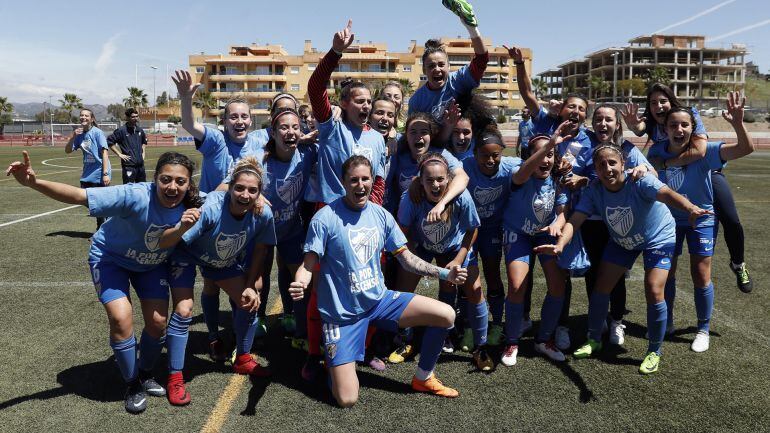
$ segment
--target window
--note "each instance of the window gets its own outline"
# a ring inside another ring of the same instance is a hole
[[[290,67],[290,73],[293,74],[299,74],[300,70],[301,69],[297,66],[294,66]]]
[[[311,63],[307,65],[308,71],[314,71],[316,69],[317,65],[316,63]]]
[[[383,72],[383,69],[380,64],[369,64],[368,67],[368,71],[371,72]]]
[[[258,75],[271,75],[270,66],[257,66],[255,69],[255,74]]]
[[[403,72],[411,72],[411,66],[405,66],[407,65],[403,66]]]
[[[427,81],[427,76],[425,75],[420,75],[420,81]]]
[[[265,110],[269,109],[270,102],[266,100],[258,100],[256,104],[254,106],[255,109],[260,109]]]
[[[291,91],[300,91],[300,84],[291,84]]]
[[[205,67],[201,66],[196,66],[196,68],[195,70],[197,74],[203,74],[205,71]]]
[[[338,69],[339,72],[352,72],[351,64],[345,63],[341,63],[343,64],[339,64]]]
[[[225,75],[237,75],[241,74],[241,71],[236,67],[226,67],[225,70]]]

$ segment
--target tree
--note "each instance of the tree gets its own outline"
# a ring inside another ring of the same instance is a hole
[[[413,94],[415,90],[414,87],[414,83],[410,80],[407,78],[400,78],[396,81],[398,81],[402,88],[403,92],[403,99],[407,98]]]
[[[122,104],[116,103],[107,105],[107,111],[113,120],[122,120],[125,115],[125,111],[126,107]]]
[[[169,98],[167,92],[163,91],[161,95],[156,98],[156,106],[167,106],[169,102]]]
[[[668,70],[664,67],[660,66],[656,66],[647,72],[647,77],[645,83],[648,88],[653,84],[660,83],[670,87],[671,81]]]
[[[61,106],[61,109],[65,111],[70,114],[69,119],[66,123],[73,123],[77,121],[77,117],[72,114],[73,110],[78,110],[84,108],[82,103],[82,99],[75,94],[71,93],[65,93],[62,99],[58,100]]]
[[[547,84],[543,79],[539,78],[532,78],[531,83],[533,92],[535,93],[535,97],[538,99],[546,93],[548,88]]]
[[[720,103],[720,96],[730,91],[730,88],[724,83],[715,83],[710,86],[712,92],[716,95],[717,101],[716,106],[719,107]]]
[[[647,88],[646,84],[644,80],[640,78],[631,78],[633,79],[619,80],[617,85],[623,96],[630,96],[630,94],[637,96],[643,96],[645,93]]]
[[[208,115],[210,110],[217,108],[217,100],[208,92],[202,91],[198,91],[195,96],[193,103],[194,106],[202,110],[204,120]]]
[[[148,107],[148,98],[146,94],[142,89],[135,87],[128,87],[129,96],[123,99],[123,103],[126,108],[131,107],[135,108],[140,107]]]
[[[11,114],[14,108],[12,104],[8,102],[7,97],[0,97],[0,135],[4,134],[4,126],[8,124],[12,124],[13,120]]]
[[[51,116],[53,116],[53,123],[72,123],[71,113],[65,110],[61,109],[52,110],[51,107],[47,107],[47,108],[40,112],[35,115],[35,121],[42,123],[51,123]]]
[[[609,91],[611,87],[610,83],[606,81],[600,76],[592,75],[588,76],[589,94],[589,100],[591,97],[591,92],[593,92],[594,98],[599,98],[605,95]]]

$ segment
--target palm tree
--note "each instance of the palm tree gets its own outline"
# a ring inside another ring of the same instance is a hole
[[[413,94],[414,92],[414,83],[410,80],[407,78],[400,78],[396,81],[398,81],[402,88],[403,92],[403,98],[407,98]]]
[[[589,93],[589,100],[591,97],[591,91],[595,92],[594,93],[594,97],[598,99],[608,92],[610,89],[610,83],[606,81],[600,76],[592,75],[588,77]]]
[[[80,109],[84,108],[81,99],[76,94],[70,93],[65,93],[62,99],[59,100],[62,110],[63,110],[70,114],[71,120],[73,123],[77,120],[76,116],[72,115],[72,111],[76,109]]]
[[[537,99],[538,99],[547,92],[547,88],[548,88],[547,84],[543,79],[539,78],[532,78],[531,83],[533,92],[534,92]]]
[[[142,89],[135,87],[128,87],[129,96],[123,99],[124,107],[148,107],[148,98],[146,93]]]
[[[12,113],[14,108],[12,104],[8,102],[7,97],[0,97],[0,135],[4,134],[4,125],[12,123],[12,118],[10,113]]]
[[[217,100],[208,92],[202,91],[198,91],[195,96],[193,103],[194,106],[202,110],[204,120],[208,115],[210,110],[217,108]]]

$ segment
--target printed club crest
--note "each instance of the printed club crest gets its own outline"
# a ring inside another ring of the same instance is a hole
[[[426,237],[431,243],[436,244],[440,243],[448,233],[450,228],[450,221],[445,222],[440,220],[436,222],[432,223],[428,223],[426,219],[423,219],[421,223],[421,228],[423,232]]]
[[[634,221],[634,217],[632,209],[629,207],[606,207],[606,218],[611,228],[620,236],[626,236],[633,225]]]
[[[371,163],[373,160],[373,149],[368,147],[358,145],[354,145],[353,150],[353,155],[360,155],[365,156]]]
[[[348,231],[349,245],[360,264],[367,264],[379,250],[379,231],[375,228],[364,228]]]
[[[682,167],[670,167],[666,169],[666,182],[669,187],[675,191],[678,191],[682,184],[684,180],[685,172]]]
[[[237,255],[238,252],[245,246],[246,240],[246,231],[241,231],[240,233],[232,234],[220,233],[217,237],[215,244],[217,254],[221,260],[227,260]]]
[[[83,150],[88,151],[90,151],[91,145],[92,143],[90,139],[88,138],[87,138],[82,141],[80,146]]]
[[[483,206],[492,203],[500,197],[502,193],[502,185],[497,185],[499,186],[493,187],[485,188],[477,186],[473,192],[474,197],[479,204]]]
[[[289,176],[286,180],[278,179],[276,183],[276,189],[279,196],[284,203],[290,204],[296,201],[303,183],[303,174],[301,171],[295,175]]]
[[[543,223],[553,210],[555,198],[555,191],[552,189],[544,192],[542,191],[533,197],[532,204],[532,210],[539,223]]]
[[[164,230],[171,226],[150,224],[145,233],[144,239],[146,248],[151,252],[153,252],[159,249],[159,242]]]

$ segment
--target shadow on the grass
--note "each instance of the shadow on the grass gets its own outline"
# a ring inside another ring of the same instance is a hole
[[[93,234],[93,232],[71,231],[57,231],[46,234],[47,237],[55,237],[62,236],[72,238],[89,239]]]

